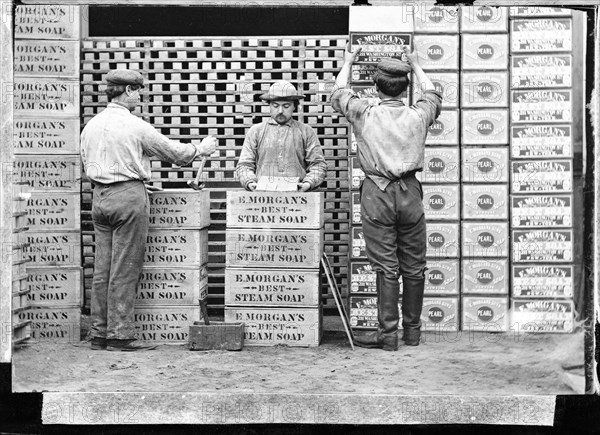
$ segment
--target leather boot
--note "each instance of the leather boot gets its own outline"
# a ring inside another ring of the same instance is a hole
[[[402,321],[403,332],[402,339],[406,345],[415,346],[419,345],[421,334],[421,322],[420,318],[422,310],[425,279],[408,279],[403,276]]]

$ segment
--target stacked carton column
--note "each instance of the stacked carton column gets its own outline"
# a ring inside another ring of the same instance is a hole
[[[80,337],[81,277],[80,192],[79,125],[79,95],[80,7],[68,6],[23,6],[16,7],[15,23],[14,148],[16,156],[16,178],[27,185],[27,198],[25,208],[29,231],[23,234],[24,254],[29,261],[27,265],[28,299],[30,308],[19,315],[19,321],[32,320],[32,334],[35,339],[50,339],[78,341]]]
[[[511,11],[511,147],[511,198],[513,317],[515,327],[527,332],[571,332],[573,327],[574,249],[573,230],[573,126],[574,119],[572,49],[574,22],[569,9],[513,7]]]
[[[208,227],[210,223],[209,191],[179,190],[171,189],[152,193],[150,197],[150,223],[146,247],[145,260],[138,288],[134,314],[138,338],[144,341],[166,343],[187,343],[189,326],[201,318],[199,300],[206,298],[208,282],[207,266],[208,258]]]
[[[461,78],[462,144],[461,151],[462,211],[461,240],[462,250],[461,265],[462,287],[461,298],[462,330],[496,332],[508,330],[509,275],[508,256],[509,237],[508,232],[508,105],[508,8],[479,7],[461,7]]]
[[[30,195],[22,190],[28,186],[23,182],[13,183],[13,198],[12,216],[13,222],[12,231],[13,243],[9,246],[10,252],[3,252],[3,257],[12,259],[12,322],[13,346],[31,339],[31,320],[26,320],[29,303],[28,298],[31,291],[28,284],[28,278],[26,266],[28,261],[23,252],[26,247],[25,236],[25,232],[29,229],[27,226],[27,215],[25,203]]]
[[[262,192],[228,191],[227,197],[226,263],[225,278],[225,322],[241,322],[245,323],[244,344],[252,346],[266,346],[283,345],[303,347],[318,347],[322,334],[322,311],[320,289],[320,263],[323,251],[323,215],[324,195],[320,192]]]
[[[411,5],[400,7],[382,7],[374,8],[350,7],[350,43],[353,50],[361,46],[361,51],[352,67],[350,85],[360,98],[368,99],[372,104],[379,104],[379,98],[373,82],[372,76],[380,59],[387,57],[401,58],[404,46],[413,47],[413,22]],[[360,168],[358,154],[358,143],[349,125],[349,141],[351,145],[349,163],[351,220],[350,235],[349,291],[350,321],[352,329],[376,329],[378,324],[377,313],[376,275],[367,259],[364,240],[360,207],[360,187],[366,176]],[[410,104],[411,93],[409,89],[402,97],[403,103]]]
[[[460,216],[459,121],[459,89],[458,84],[459,54],[459,40],[458,33],[459,19],[457,7],[439,7],[430,2],[414,5],[415,44],[421,65],[443,98],[442,111],[439,117],[429,129],[425,150],[424,168],[421,177],[423,192],[423,202],[427,224],[427,265],[425,293],[421,318],[424,331],[458,331],[459,281],[459,252],[458,240]],[[414,102],[421,97],[422,89],[413,85]]]

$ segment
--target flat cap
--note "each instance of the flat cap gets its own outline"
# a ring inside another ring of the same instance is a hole
[[[272,84],[269,89],[267,93],[261,95],[260,98],[265,101],[280,100],[296,100],[306,98],[303,94],[298,93],[296,87],[289,82],[285,80],[281,80]]]
[[[142,75],[138,71],[127,69],[116,69],[108,72],[105,77],[106,84],[119,85],[133,85],[144,86],[144,80]]]
[[[377,65],[377,69],[387,75],[399,77],[403,77],[409,74],[412,69],[409,63],[395,58],[383,58]]]

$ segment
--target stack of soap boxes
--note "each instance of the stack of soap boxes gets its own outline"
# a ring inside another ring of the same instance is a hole
[[[323,251],[323,215],[324,195],[320,192],[262,192],[228,191],[227,196],[226,261],[225,280],[225,322],[241,322],[245,323],[244,344],[250,346],[265,346],[284,345],[302,347],[318,347],[322,334],[322,308],[320,290],[320,264]]]

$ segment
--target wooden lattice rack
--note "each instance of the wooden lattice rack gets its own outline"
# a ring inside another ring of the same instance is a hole
[[[154,38],[90,38],[82,40],[81,71],[81,122],[82,126],[106,106],[102,83],[104,74],[113,68],[124,67],[141,70],[147,81],[139,114],[171,139],[187,142],[198,142],[207,135],[215,135],[219,140],[218,157],[211,157],[205,169],[204,178],[211,193],[211,225],[209,231],[209,307],[222,309],[224,293],[226,190],[240,187],[233,174],[247,130],[269,115],[268,107],[258,97],[274,81],[284,79],[293,82],[307,97],[297,110],[296,118],[316,129],[329,167],[327,179],[322,188],[325,192],[325,236],[324,249],[332,264],[337,282],[343,294],[347,295],[348,244],[350,212],[348,178],[348,124],[344,118],[334,113],[328,101],[329,92],[340,68],[347,37],[327,35],[304,37],[250,37]],[[91,184],[84,179],[82,187],[82,237],[86,300],[88,307],[94,257],[94,237],[91,219]],[[152,161],[153,185],[165,188],[186,188],[186,182],[195,176],[199,161],[188,167],[179,167],[158,161]],[[325,283],[323,278],[323,295],[325,307],[334,307]]]

